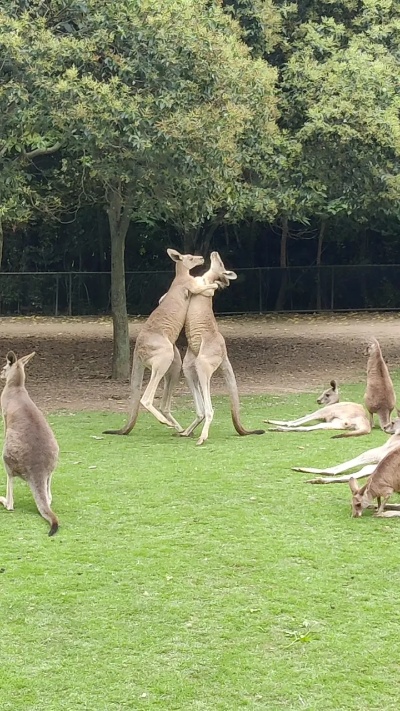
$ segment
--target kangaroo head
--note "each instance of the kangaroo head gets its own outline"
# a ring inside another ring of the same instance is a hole
[[[32,359],[35,354],[35,351],[29,354],[18,359],[16,355],[13,351],[8,351],[6,358],[6,363],[3,368],[0,374],[0,379],[8,380],[18,373],[22,373],[22,378],[24,381],[24,369],[26,364]]]
[[[363,352],[363,355],[368,356],[372,355],[373,353],[380,352],[380,347],[379,343],[376,338],[372,337],[371,338]]]
[[[213,251],[210,256],[210,269],[204,274],[202,278],[205,284],[216,282],[219,284],[220,288],[228,287],[231,280],[237,279],[237,275],[235,272],[226,269],[222,260],[218,252],[217,251]]]
[[[391,421],[383,427],[383,429],[386,433],[391,435],[394,434],[400,434],[400,417],[398,417]]]
[[[367,484],[366,484],[361,488],[359,488],[356,480],[353,476],[349,480],[349,486],[352,492],[352,500],[351,504],[353,517],[358,517],[362,516],[363,510],[368,507],[372,500],[368,493]]]
[[[339,402],[339,391],[337,383],[335,380],[330,380],[330,387],[321,394],[317,399],[317,403],[321,405],[327,405],[334,404]]]
[[[168,256],[176,263],[180,263],[189,271],[196,267],[204,264],[204,258],[198,255],[184,254],[179,253],[178,251],[170,248],[168,248],[167,251]]]

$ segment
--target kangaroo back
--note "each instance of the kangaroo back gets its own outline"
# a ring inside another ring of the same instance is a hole
[[[369,357],[367,363],[367,378],[366,389],[364,397],[365,406],[371,414],[377,413],[379,417],[382,429],[390,420],[390,415],[396,404],[396,398],[393,384],[378,341],[374,337],[367,347],[366,353]]]

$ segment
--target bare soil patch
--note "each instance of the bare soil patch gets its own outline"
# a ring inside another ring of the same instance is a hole
[[[229,355],[237,378],[240,394],[265,393],[284,393],[321,390],[333,376],[341,383],[365,379],[365,357],[363,353],[366,341],[373,334],[380,342],[390,369],[400,368],[400,355],[398,347],[398,334],[400,330],[400,314],[352,314],[278,316],[274,315],[230,317],[218,318],[221,330],[226,339]],[[4,317],[0,319],[0,358],[4,359],[8,350],[14,349],[20,356],[34,350],[38,353],[29,366],[28,387],[37,404],[46,411],[63,409],[124,411],[128,408],[129,384],[110,380],[112,353],[112,318],[78,318]],[[130,331],[132,346],[143,319],[131,318]],[[213,393],[224,393],[223,383],[217,373],[213,380]],[[182,376],[178,394],[190,394]]]

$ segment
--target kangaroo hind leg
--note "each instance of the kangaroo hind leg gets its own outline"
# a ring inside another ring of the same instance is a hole
[[[174,360],[174,350],[172,344],[167,342],[164,349],[160,350],[148,360],[148,364],[151,368],[151,374],[150,379],[140,402],[161,424],[165,424],[169,427],[173,427],[172,421],[170,420],[157,408],[153,404],[158,385],[166,374]]]
[[[177,420],[172,415],[171,410],[172,396],[179,382],[182,365],[181,357],[179,351],[174,344],[174,357],[173,361],[164,377],[164,390],[160,406],[160,411],[177,431],[181,433],[183,429]]]
[[[220,364],[220,362],[214,362],[200,353],[196,360],[195,364],[204,403],[204,411],[205,421],[199,438],[196,444],[201,445],[208,439],[209,429],[214,416],[214,412],[211,397],[211,379],[213,374]]]
[[[195,364],[196,357],[192,351],[188,347],[183,363],[183,371],[194,401],[196,413],[196,417],[192,422],[180,435],[187,437],[190,436],[200,423],[203,422],[205,416],[204,409],[204,402],[199,380]]]
[[[382,409],[377,413],[381,429],[384,430],[384,427],[389,424],[390,420],[391,412],[389,409]]]
[[[0,497],[0,503],[8,510],[12,511],[14,507],[13,490],[13,475],[12,470],[6,461],[5,457],[3,457],[4,465],[6,470],[7,476],[7,480],[6,497]]]

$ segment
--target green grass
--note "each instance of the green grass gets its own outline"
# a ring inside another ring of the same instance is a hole
[[[193,439],[179,439],[144,412],[130,437],[99,436],[104,428],[122,425],[123,416],[100,413],[53,414],[50,418],[61,446],[61,460],[53,481],[53,505],[62,525],[57,536],[47,537],[48,524],[38,516],[28,486],[16,481],[14,513],[0,510],[0,596],[2,615],[0,642],[0,710],[109,711],[124,709],[231,711],[237,709],[337,711],[384,711],[398,708],[400,695],[399,658],[400,522],[395,519],[374,519],[368,512],[359,520],[350,517],[350,492],[347,485],[313,486],[304,483],[307,476],[290,471],[292,465],[314,466],[337,463],[385,441],[385,435],[376,428],[370,436],[352,440],[332,440],[327,432],[285,434],[268,432],[264,436],[240,438],[233,432],[226,398],[214,398],[216,417],[207,443],[199,449]],[[243,424],[258,428],[265,417],[299,416],[315,407],[315,393],[298,396],[242,398]],[[183,424],[189,422],[193,413],[187,400],[174,410]],[[342,399],[361,399],[363,385],[343,387]]]

